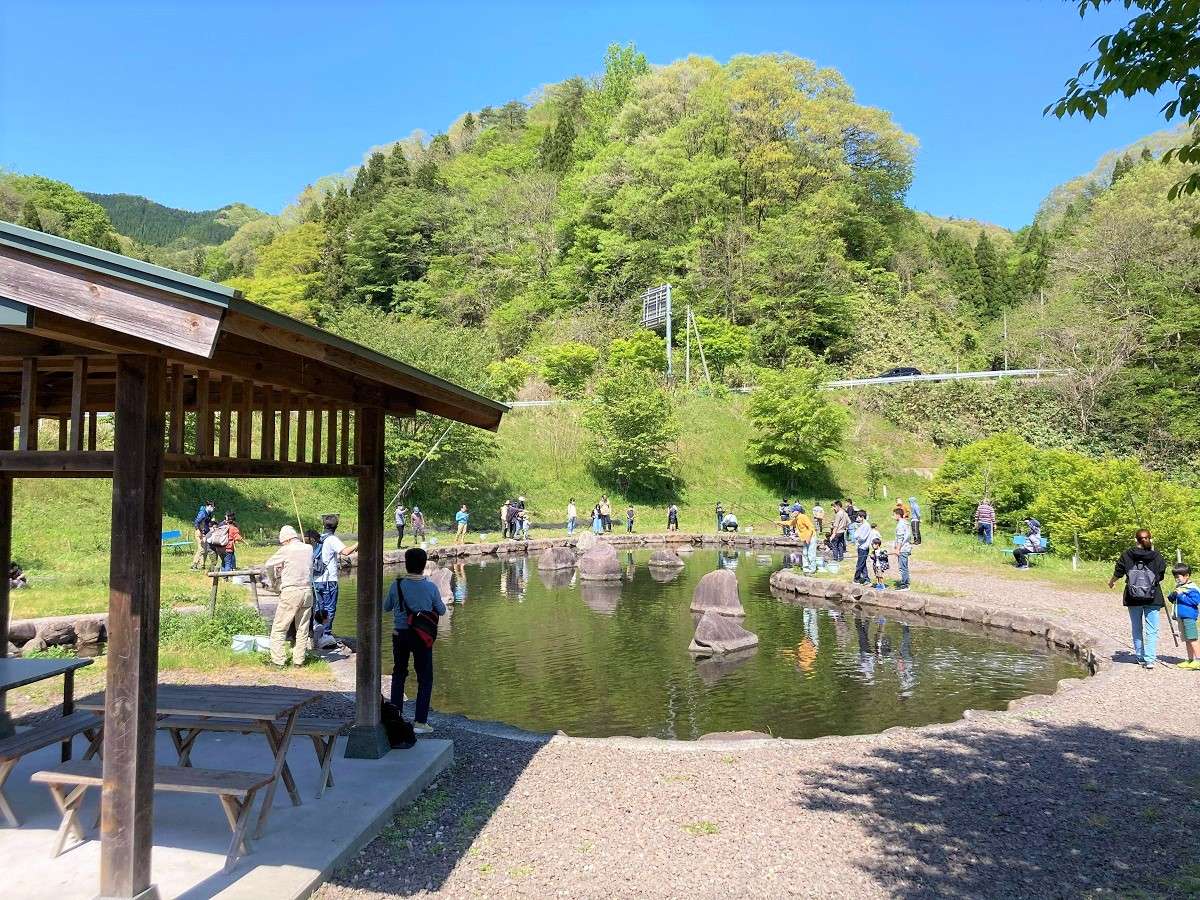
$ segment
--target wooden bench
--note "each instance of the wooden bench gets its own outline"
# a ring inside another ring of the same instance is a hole
[[[230,873],[240,856],[251,852],[250,839],[246,832],[251,816],[251,809],[257,792],[274,780],[273,774],[163,766],[154,769],[154,787],[155,791],[210,794],[218,797],[233,833],[223,872]],[[103,786],[102,764],[95,760],[67,762],[54,769],[36,772],[30,780],[47,784],[63,817],[57,832],[51,857],[60,856],[68,833],[74,833],[80,843],[87,839],[78,816],[87,788]]]
[[[235,719],[174,716],[165,716],[157,722],[157,729],[168,731],[178,754],[180,766],[190,766],[190,753],[196,739],[204,731],[239,733],[246,734],[262,731],[253,722]],[[350,722],[335,719],[298,717],[295,723],[292,736],[306,736],[311,739],[322,775],[316,798],[321,799],[327,787],[333,787],[332,761],[337,737],[346,732]],[[280,721],[275,723],[277,728],[282,729],[287,723]],[[277,752],[277,746],[269,733],[272,749]]]
[[[27,754],[64,741],[68,741],[82,732],[90,741],[84,759],[90,759],[100,752],[103,721],[101,717],[87,712],[74,712],[69,715],[54,719],[0,741],[0,813],[11,827],[18,827],[19,821],[3,793],[4,784],[19,760]]]

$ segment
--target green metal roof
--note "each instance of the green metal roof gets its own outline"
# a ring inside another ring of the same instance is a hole
[[[239,291],[220,284],[0,220],[0,243],[34,254],[201,301],[226,310],[231,310],[301,336],[327,344],[386,367],[397,373],[427,382],[461,398],[464,402],[481,406],[501,414],[510,410],[508,406],[401,362],[393,358],[245,299]]]

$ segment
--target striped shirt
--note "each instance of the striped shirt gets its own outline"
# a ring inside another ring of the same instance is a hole
[[[983,502],[978,505],[975,515],[976,524],[984,524],[995,525],[996,519],[994,508],[988,502]]]

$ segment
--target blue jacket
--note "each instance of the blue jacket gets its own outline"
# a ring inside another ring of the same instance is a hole
[[[1170,594],[1169,599],[1176,603],[1176,614],[1179,619],[1195,619],[1200,618],[1198,611],[1200,604],[1200,588],[1189,581]]]
[[[198,512],[194,520],[194,526],[203,533],[207,533],[206,523],[211,522],[211,517],[207,509],[206,505],[202,504],[199,508]]]
[[[427,578],[410,578],[406,576],[394,580],[384,603],[384,611],[394,611],[394,627],[396,631],[408,629],[407,616],[409,612],[434,612],[441,616],[446,615],[446,608],[441,598],[439,588]],[[403,602],[400,600],[403,589]]]

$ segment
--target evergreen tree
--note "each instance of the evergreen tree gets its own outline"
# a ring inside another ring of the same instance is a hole
[[[383,179],[385,190],[397,185],[405,185],[409,183],[411,176],[411,172],[406,155],[401,145],[396,143],[386,158]]]
[[[343,302],[350,289],[346,266],[346,247],[348,228],[351,216],[351,198],[344,184],[338,184],[337,188],[326,196],[322,208],[323,240],[317,270],[320,275],[315,291],[317,297],[327,306],[337,306]],[[317,320],[322,318],[319,306]]]
[[[441,161],[445,161],[450,159],[453,152],[448,135],[444,133],[440,133],[431,140],[428,150],[431,156]]]
[[[982,281],[974,253],[969,244],[950,233],[946,228],[940,228],[932,242],[932,248],[936,257],[948,274],[961,302],[982,310],[985,303],[985,298]]]
[[[975,261],[982,287],[982,304],[979,309],[986,317],[995,317],[1007,303],[1007,286],[999,258],[986,232],[981,231],[978,237],[974,253]]]
[[[1149,147],[1143,147],[1141,151],[1140,157],[1140,161],[1145,162],[1153,161],[1154,157]]]
[[[525,127],[527,108],[523,103],[517,100],[511,100],[505,104],[500,111],[500,119],[509,129],[516,130]]]
[[[27,228],[43,231],[42,223],[36,206],[32,200],[26,200],[23,207],[19,224]]]
[[[436,163],[431,160],[427,160],[418,167],[413,180],[414,185],[423,190],[436,193],[447,191],[447,186],[441,175]]]
[[[1115,162],[1112,174],[1110,185],[1114,185],[1126,174],[1134,168],[1134,163],[1128,152]]]
[[[488,105],[483,107],[480,111],[478,120],[480,128],[486,128],[497,123],[498,117],[496,110],[492,106]]]
[[[572,159],[572,152],[576,134],[574,125],[570,117],[561,115],[555,128],[551,149],[551,153],[547,161],[546,168],[553,172],[561,174],[567,171],[570,167]]]

